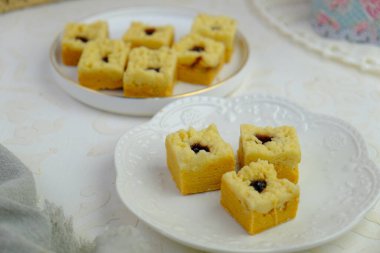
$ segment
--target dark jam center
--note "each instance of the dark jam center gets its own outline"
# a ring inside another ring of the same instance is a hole
[[[265,180],[255,180],[251,182],[250,185],[251,186],[258,192],[260,193],[266,188],[267,184]]]
[[[204,47],[200,46],[194,46],[194,47],[190,49],[190,51],[201,52],[202,52],[206,49]]]
[[[193,68],[194,67],[195,67],[202,61],[202,57],[200,56],[196,58],[194,62],[189,66]]]
[[[104,56],[102,59],[103,62],[108,63],[109,61],[108,56]]]
[[[191,149],[196,153],[197,153],[202,150],[207,151],[205,152],[210,152],[208,147],[206,146],[201,145],[201,144],[198,143],[196,144],[191,145]]]
[[[83,43],[87,43],[88,42],[88,38],[80,36],[75,37],[76,40],[79,40],[83,42]]]
[[[156,29],[154,28],[148,28],[146,29],[145,30],[145,34],[148,35],[153,35],[151,34],[155,33]]]
[[[160,68],[156,68],[150,67],[145,70],[151,70],[157,72],[157,73],[160,72]]]
[[[255,135],[257,139],[258,139],[263,143],[261,144],[266,144],[264,143],[268,142],[272,141],[272,137],[267,135],[262,135],[258,134],[256,135]]]

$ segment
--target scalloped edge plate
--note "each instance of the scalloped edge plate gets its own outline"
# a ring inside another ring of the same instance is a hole
[[[375,204],[380,192],[380,171],[373,162],[369,160],[365,141],[353,127],[341,120],[331,117],[308,112],[284,99],[261,95],[227,99],[212,97],[193,97],[179,100],[167,106],[147,123],[132,129],[122,136],[118,142],[115,149],[116,183],[117,192],[123,202],[137,217],[162,234],[179,242],[199,249],[216,252],[293,252],[317,246],[332,240],[346,232],[359,222],[367,211]],[[302,154],[302,161],[299,167],[301,195],[299,209],[296,219],[250,237],[219,204],[219,191],[183,196],[177,190],[167,167],[164,141],[167,134],[182,128],[194,127],[200,129],[211,123],[216,123],[222,137],[237,150],[240,124],[249,123],[260,125],[291,125],[296,127],[300,139]]]

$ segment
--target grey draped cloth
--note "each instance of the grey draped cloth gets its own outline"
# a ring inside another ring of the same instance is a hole
[[[65,218],[61,209],[49,203],[45,202],[43,208],[37,207],[37,198],[34,179],[32,173],[25,167],[23,163],[4,147],[0,144],[0,253],[35,253],[39,252],[76,253],[82,253],[91,252],[95,249],[93,244],[77,238],[73,232],[72,224],[71,220]]]
[[[78,237],[74,232],[71,219],[66,218],[63,213],[62,209],[57,207],[53,204],[45,201],[42,208],[38,203],[33,175],[20,160],[0,144],[0,253],[87,253],[91,252],[98,253],[150,253],[157,252],[157,249],[161,247],[160,243],[148,233],[131,226],[122,226],[109,229],[106,228],[105,232],[96,238],[93,242],[89,242]]]

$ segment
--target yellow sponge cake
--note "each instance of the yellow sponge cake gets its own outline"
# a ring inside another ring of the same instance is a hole
[[[114,40],[104,39],[102,40],[92,41],[88,43],[83,52],[78,65],[78,78],[81,85],[97,90],[104,89],[117,89],[122,88],[123,82],[122,83],[124,71],[127,63],[128,56],[130,49],[130,45],[120,40]]]
[[[149,49],[145,47],[133,48],[129,57],[127,70],[124,74],[123,83],[124,95],[128,97],[163,97],[172,95],[176,79],[176,70],[177,58],[174,50],[166,47],[163,47],[157,50]]]
[[[224,63],[224,45],[221,43],[208,38],[206,38],[196,34],[191,34],[184,37],[173,46],[177,53],[178,57],[178,79],[182,81],[197,84],[210,85],[220,70]]]
[[[167,164],[174,180],[178,188],[182,194],[190,194],[216,190],[220,189],[220,183],[222,175],[226,172],[235,170],[235,162],[234,153],[230,144],[226,143],[221,137],[215,125],[213,124],[202,130],[198,131],[192,128],[188,130],[180,130],[167,136],[166,140]]]
[[[108,24],[104,21],[98,21],[89,24],[79,23],[68,23],[65,27],[61,43],[62,55],[62,60],[65,65],[74,66],[78,64],[79,60],[84,49],[88,42],[100,39],[105,39],[109,37]]]
[[[240,167],[242,167],[260,159],[265,160],[273,164],[277,172],[278,178],[286,178],[294,183],[297,183],[299,175],[298,170],[298,165],[301,160],[301,152],[298,137],[295,128],[289,126],[271,127],[260,127],[243,123],[240,128],[240,139],[239,143],[238,156]]]
[[[192,27],[192,32],[193,32],[220,42],[225,45],[225,62],[229,62],[233,53],[234,40],[235,38],[237,22],[233,19],[229,17],[225,16],[215,16],[202,13],[195,18]]]
[[[221,204],[249,234],[255,234],[292,219],[296,216],[299,199],[299,187],[286,179],[278,179],[277,174],[272,164],[266,161],[260,160],[244,167],[237,173],[234,171],[228,172],[223,175],[221,185]]]
[[[161,26],[155,26],[144,24],[140,22],[132,22],[130,27],[123,37],[124,41],[131,43],[132,47],[136,47],[143,46],[153,49],[157,49],[165,46],[169,47],[172,45],[174,38],[174,29],[171,25]]]

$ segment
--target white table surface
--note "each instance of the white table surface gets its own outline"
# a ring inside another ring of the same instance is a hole
[[[161,236],[152,231],[127,210],[118,197],[115,190],[115,172],[113,162],[113,151],[117,140],[127,130],[142,123],[147,122],[149,118],[121,116],[96,110],[75,100],[61,90],[55,82],[49,67],[49,48],[54,38],[66,23],[93,14],[116,8],[132,6],[139,3],[154,4],[173,4],[195,8],[211,13],[221,13],[238,19],[240,29],[245,32],[250,42],[253,61],[250,73],[242,86],[233,96],[250,93],[264,93],[284,97],[312,111],[331,115],[345,120],[357,128],[366,139],[371,158],[375,163],[380,164],[380,77],[365,73],[357,69],[328,60],[295,44],[279,33],[258,16],[257,12],[250,1],[215,0],[199,1],[172,0],[158,1],[118,1],[83,0],[58,3],[0,15],[0,142],[17,155],[32,170],[40,196],[62,206],[66,214],[73,217],[74,226],[79,235],[92,239],[108,227],[130,224],[135,225],[158,240],[161,244],[160,251],[165,252],[198,252],[180,245]],[[323,246],[306,252],[361,252],[370,253],[380,252],[380,203],[378,203],[357,226],[340,238]]]

